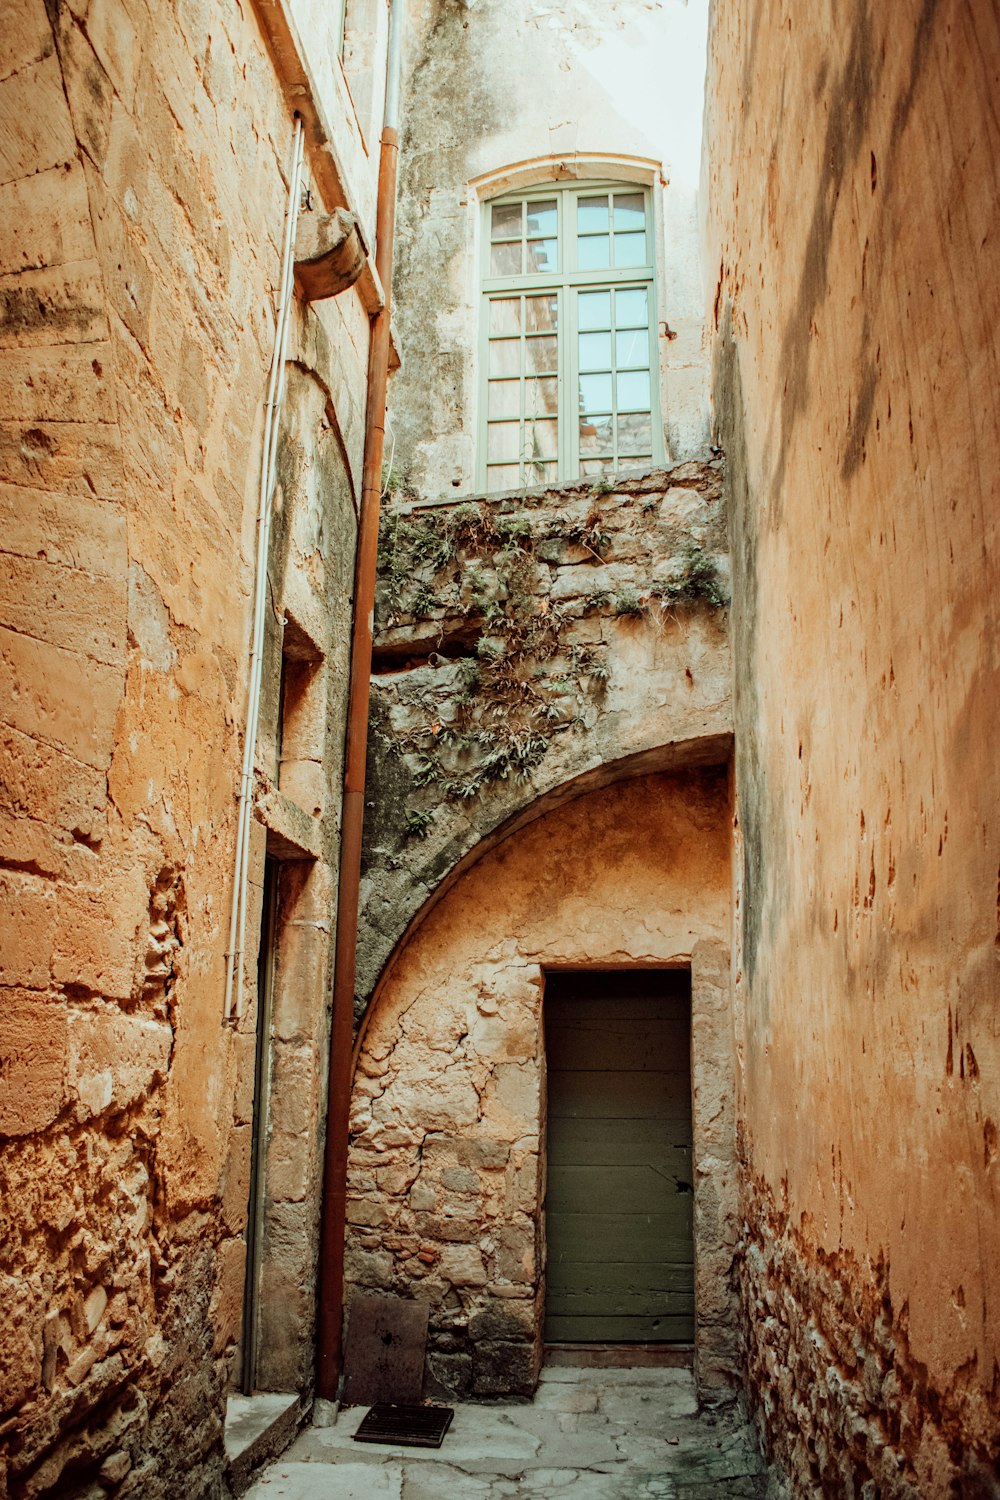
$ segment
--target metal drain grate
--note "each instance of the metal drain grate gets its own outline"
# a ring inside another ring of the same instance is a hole
[[[440,1447],[454,1415],[454,1410],[450,1408],[412,1405],[377,1404],[372,1406],[363,1419],[353,1437],[355,1441],[421,1447]]]

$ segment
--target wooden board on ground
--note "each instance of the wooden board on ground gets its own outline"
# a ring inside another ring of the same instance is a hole
[[[345,1348],[343,1400],[345,1405],[414,1404],[421,1402],[429,1308],[425,1303],[380,1293],[356,1293],[350,1304]]]

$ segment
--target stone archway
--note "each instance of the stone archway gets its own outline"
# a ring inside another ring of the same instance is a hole
[[[544,971],[551,967],[626,968],[691,966],[692,985],[696,1291],[696,1366],[703,1399],[725,1393],[736,1379],[736,1325],[732,1274],[736,1191],[729,963],[730,897],[729,795],[727,771],[719,767],[643,776],[595,790],[549,811],[480,856],[413,929],[386,973],[359,1047],[352,1102],[347,1259],[348,1288],[376,1288],[427,1300],[432,1314],[428,1364],[432,1388],[449,1394],[531,1392],[543,1354],[545,1069],[542,1030]]]

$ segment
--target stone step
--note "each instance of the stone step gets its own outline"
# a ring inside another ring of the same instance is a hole
[[[249,1488],[256,1470],[277,1457],[291,1444],[307,1414],[303,1409],[297,1393],[260,1393],[249,1396],[230,1394],[227,1401],[224,1438],[230,1488],[235,1496],[241,1496]]]

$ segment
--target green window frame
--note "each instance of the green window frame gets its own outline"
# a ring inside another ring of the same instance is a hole
[[[493,198],[484,204],[481,255],[482,310],[480,348],[479,486],[487,492],[610,474],[623,467],[647,467],[664,461],[658,382],[655,239],[650,188],[632,182],[598,181],[539,185]]]

